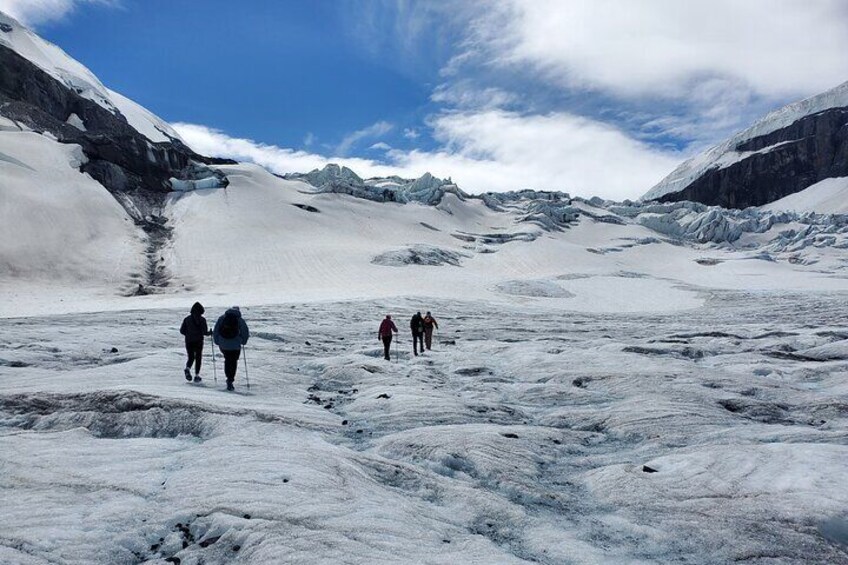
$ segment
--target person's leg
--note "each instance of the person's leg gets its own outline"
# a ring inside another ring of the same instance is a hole
[[[241,350],[229,350],[223,352],[225,359],[225,374],[228,386],[234,382]]]
[[[390,348],[392,340],[392,336],[384,336],[382,339],[384,347],[384,360],[390,360]]]
[[[424,336],[425,346],[428,351],[431,350],[432,339],[433,329],[431,328],[426,328]]]
[[[198,342],[195,346],[195,376],[198,376],[200,372],[202,359],[203,355],[203,349],[204,345],[203,342]]]
[[[424,334],[420,332],[417,336],[419,345],[419,349],[422,354],[424,351]]]
[[[194,351],[192,346],[193,345],[186,341],[185,345],[187,356],[186,367],[185,365],[184,372],[185,378],[190,381],[191,379],[190,367],[194,361]]]
[[[414,355],[416,356],[418,355],[417,344],[417,336],[414,332],[412,335],[413,349]]]

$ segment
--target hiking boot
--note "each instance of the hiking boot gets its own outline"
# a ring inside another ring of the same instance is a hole
[[[184,370],[184,374],[187,381],[191,381],[192,379],[192,377],[189,368],[185,368]]]
[[[193,382],[196,383],[198,383],[202,382],[202,378],[198,375],[195,375]]]
[[[227,383],[226,391],[233,391],[235,390],[233,384],[231,383]]]

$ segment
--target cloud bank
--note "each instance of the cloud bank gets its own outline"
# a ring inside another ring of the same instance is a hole
[[[443,178],[450,177],[465,190],[474,193],[520,189],[561,190],[585,196],[596,195],[613,199],[636,198],[660,179],[680,161],[679,155],[662,152],[632,138],[611,126],[569,114],[551,114],[543,116],[526,116],[501,110],[491,110],[486,112],[448,114],[436,117],[429,124],[442,148],[434,151],[387,149],[382,162],[369,159],[323,155],[258,143],[252,140],[233,138],[220,131],[194,124],[173,124],[180,135],[192,148],[201,153],[257,163],[276,173],[305,172],[332,162],[346,165],[364,177],[396,175],[413,179],[427,172]]]
[[[702,84],[721,79],[731,86],[743,85],[758,95],[778,97],[817,93],[848,79],[848,4],[841,0],[691,0],[684,2],[672,0],[533,0],[502,0],[490,5],[475,25],[467,49],[480,51],[491,63],[507,69],[528,65],[564,88],[602,89],[623,96],[659,95],[685,97]]]

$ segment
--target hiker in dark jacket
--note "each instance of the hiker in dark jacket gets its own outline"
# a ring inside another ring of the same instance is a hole
[[[239,306],[234,306],[226,311],[224,315],[218,318],[213,331],[213,340],[218,346],[225,358],[224,367],[228,391],[234,390],[234,381],[242,347],[246,344],[249,338],[249,329],[241,314]]]
[[[398,334],[398,329],[392,320],[390,315],[386,315],[385,319],[381,323],[378,333],[378,338],[383,342],[384,348],[384,360],[390,360],[390,348],[393,336],[393,333]]]
[[[414,355],[418,356],[418,347],[420,343],[420,349],[423,354],[424,350],[424,344],[423,340],[424,332],[424,322],[420,312],[417,312],[412,318],[410,322],[410,327],[413,340],[413,347]]]
[[[185,336],[185,345],[188,358],[184,372],[187,381],[192,381],[190,368],[193,363],[195,367],[194,382],[201,382],[200,372],[204,342],[205,336],[210,335],[206,320],[203,316],[205,309],[199,302],[195,302],[191,309],[190,314],[183,321],[180,329],[180,333]]]
[[[434,317],[431,314],[431,312],[427,311],[423,319],[424,329],[424,343],[428,351],[431,350],[432,338],[433,333],[434,329],[438,329],[438,324]]]

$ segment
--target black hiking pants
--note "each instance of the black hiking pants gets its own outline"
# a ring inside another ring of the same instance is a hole
[[[189,342],[187,341],[185,345],[188,358],[187,360],[186,367],[188,370],[194,363],[195,369],[195,373],[197,376],[200,372],[204,342],[203,341],[197,342]]]
[[[222,354],[224,355],[224,370],[227,383],[230,384],[234,381],[241,351],[241,349],[235,350],[222,350]]]
[[[424,352],[424,335],[422,331],[422,333],[412,332],[413,344],[413,351],[417,357],[419,348],[422,353]]]
[[[381,337],[383,343],[384,349],[384,360],[391,360],[390,355],[390,349],[393,338],[391,334],[390,335]]]

